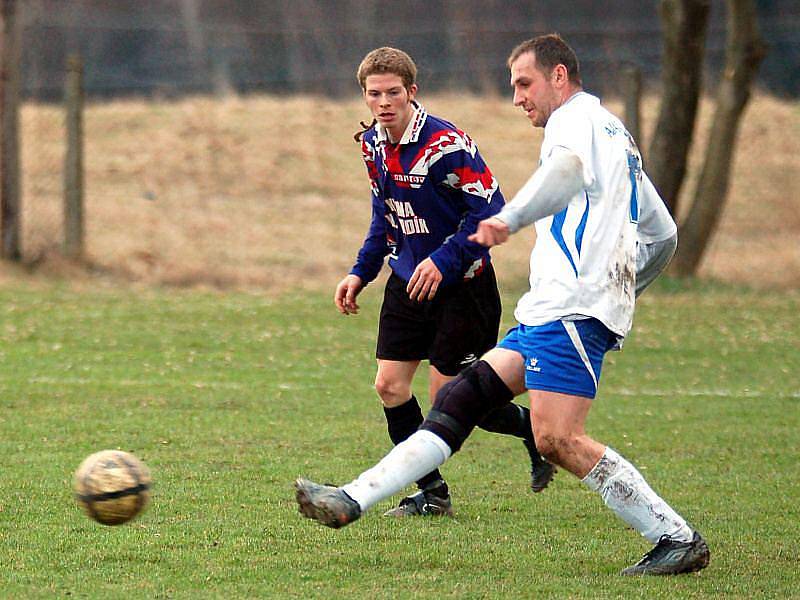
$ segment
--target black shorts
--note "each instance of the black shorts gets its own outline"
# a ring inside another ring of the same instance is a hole
[[[376,355],[378,359],[401,361],[427,360],[444,375],[454,376],[496,345],[501,315],[501,304],[494,271],[490,262],[477,277],[438,290],[433,300],[418,302],[410,299],[406,290],[407,283],[393,273],[387,281],[380,315]]]

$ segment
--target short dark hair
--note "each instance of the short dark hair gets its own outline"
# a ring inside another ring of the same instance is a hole
[[[563,64],[567,70],[569,81],[581,86],[581,79],[579,63],[574,50],[556,33],[551,33],[526,40],[515,47],[509,56],[508,63],[509,68],[523,53],[532,52],[536,60],[536,66],[548,76],[558,64]]]

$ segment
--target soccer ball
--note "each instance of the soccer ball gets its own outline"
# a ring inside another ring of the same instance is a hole
[[[149,500],[152,483],[150,472],[146,465],[130,453],[114,450],[103,450],[87,457],[80,465],[74,475],[73,485],[76,501],[90,518],[104,525],[117,525],[127,522],[140,513]]]

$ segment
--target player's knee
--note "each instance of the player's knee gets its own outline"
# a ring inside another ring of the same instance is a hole
[[[380,398],[383,405],[388,408],[394,407],[404,403],[411,397],[410,387],[403,382],[398,382],[397,380],[383,376],[380,373],[376,378],[374,386],[377,393]]]
[[[564,466],[569,460],[570,455],[576,451],[577,437],[572,435],[568,432],[537,423],[534,427],[534,437],[537,449],[547,460],[557,465]]]
[[[476,425],[484,419],[489,412],[510,402],[514,396],[489,364],[483,361],[478,361],[442,387],[437,394],[433,407],[420,428],[429,430],[441,437],[449,445],[453,452],[458,450]]]
[[[559,445],[558,438],[552,434],[547,432],[541,432],[534,429],[534,438],[536,447],[540,454],[550,462],[558,464],[557,458]]]

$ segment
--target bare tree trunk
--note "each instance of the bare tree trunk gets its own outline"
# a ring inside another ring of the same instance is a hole
[[[694,275],[709,241],[718,223],[727,195],[731,162],[735,147],[739,121],[750,96],[750,88],[767,50],[760,36],[757,24],[755,4],[752,0],[728,0],[727,36],[725,69],[718,91],[717,103],[704,163],[690,211],[679,233],[681,244],[672,265],[673,273],[682,277]]]
[[[704,48],[710,4],[709,0],[661,0],[661,17],[664,29],[664,52],[662,78],[663,91],[659,115],[649,150],[647,170],[656,188],[673,214],[677,213],[679,192],[685,176],[687,157],[691,143],[697,110],[701,82]]]
[[[21,216],[19,150],[18,103],[20,48],[20,32],[16,0],[0,0],[0,243],[0,257],[17,261],[21,259]]]
[[[639,147],[643,154],[644,141],[641,132],[641,120],[640,115],[642,82],[641,69],[635,65],[629,65],[622,71],[622,89],[624,104],[624,121],[626,128],[636,142]]]

